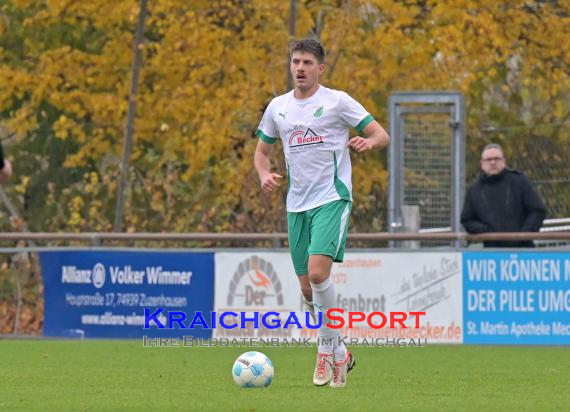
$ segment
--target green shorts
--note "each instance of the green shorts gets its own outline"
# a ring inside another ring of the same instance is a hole
[[[342,262],[346,245],[349,218],[352,208],[352,202],[345,200],[337,200],[304,212],[288,212],[288,233],[289,247],[295,271],[298,276],[308,274],[308,255],[324,255],[329,256],[336,262]]]

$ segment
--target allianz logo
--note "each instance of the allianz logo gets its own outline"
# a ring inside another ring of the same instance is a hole
[[[129,264],[122,267],[112,265],[109,269],[109,278],[112,284],[140,285],[146,283],[150,285],[185,285],[189,287],[192,275],[192,271],[167,271],[163,270],[162,266],[155,266],[147,267],[143,270],[134,270]],[[97,263],[90,269],[79,268],[76,266],[62,266],[61,279],[61,283],[76,284],[91,284],[98,289],[104,286],[107,278],[106,267],[101,263]]]
[[[98,262],[92,269],[80,269],[75,266],[62,266],[61,281],[62,283],[79,284],[92,284],[97,288],[101,288],[105,284],[106,272],[104,265]]]

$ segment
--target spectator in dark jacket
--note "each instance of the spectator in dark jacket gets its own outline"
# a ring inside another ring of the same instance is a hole
[[[538,232],[542,225],[546,212],[545,205],[533,183],[521,172],[507,168],[502,148],[496,144],[489,144],[483,149],[480,162],[482,171],[477,180],[468,188],[461,216],[461,222],[468,233],[475,234],[493,232]],[[528,239],[524,241],[484,241],[484,247],[534,247],[534,243]]]

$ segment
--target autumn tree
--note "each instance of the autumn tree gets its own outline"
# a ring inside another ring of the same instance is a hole
[[[252,162],[256,141],[253,134],[270,98],[287,91],[288,2],[273,0],[162,0],[150,2],[144,34],[143,61],[138,94],[134,149],[130,164],[124,228],[135,231],[285,231],[284,191],[271,195],[261,194]],[[475,1],[302,0],[298,1],[297,35],[319,35],[327,50],[327,70],[322,81],[326,86],[346,91],[362,103],[383,124],[387,127],[387,99],[394,90],[459,90],[467,97],[469,153],[477,153],[483,143],[493,138],[505,143],[511,155],[531,153],[536,135],[558,148],[568,144],[569,77],[568,8],[565,2]],[[0,10],[0,122],[3,141],[15,162],[16,176],[7,187],[33,231],[88,231],[111,230],[128,99],[138,1],[77,1],[10,0],[3,3]],[[384,231],[387,179],[385,152],[353,157],[355,205],[351,231]],[[524,134],[486,133],[506,125],[523,127]],[[277,144],[274,168],[284,174],[284,164]]]

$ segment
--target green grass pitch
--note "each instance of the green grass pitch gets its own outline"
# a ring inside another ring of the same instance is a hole
[[[151,411],[289,411],[448,410],[501,410],[570,410],[570,348],[556,347],[436,346],[412,348],[352,348],[357,364],[345,388],[314,387],[311,382],[316,348],[250,348],[262,351],[272,359],[275,367],[275,376],[272,386],[262,389],[240,389],[232,381],[231,370],[234,360],[249,348],[147,348],[142,348],[142,339],[129,341],[97,340],[0,340],[0,411]]]

